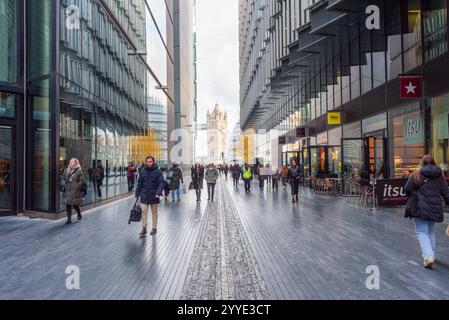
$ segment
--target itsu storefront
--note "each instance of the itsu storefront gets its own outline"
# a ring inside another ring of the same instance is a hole
[[[400,94],[403,104],[390,110],[388,116],[388,131],[390,176],[378,178],[376,182],[376,194],[378,206],[402,206],[406,204],[407,198],[405,191],[405,185],[409,175],[416,171],[423,156],[428,153],[433,156],[438,166],[442,169],[446,179],[449,183],[449,87],[445,91],[441,83],[437,86],[433,86],[437,80],[437,75],[431,74],[428,79],[423,75],[404,76],[400,78]],[[439,89],[444,93],[436,94],[431,94],[435,89]],[[449,86],[447,81],[444,85]]]

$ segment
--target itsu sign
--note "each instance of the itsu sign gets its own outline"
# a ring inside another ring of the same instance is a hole
[[[422,84],[423,80],[422,76],[418,75],[408,75],[406,76],[401,76],[400,79],[400,95],[401,99],[421,99],[423,96]]]
[[[406,205],[407,201],[407,196],[405,190],[405,185],[407,181],[406,179],[395,179],[391,180],[377,180],[376,185],[376,193],[379,206],[385,206],[389,207],[398,206],[402,206]]]

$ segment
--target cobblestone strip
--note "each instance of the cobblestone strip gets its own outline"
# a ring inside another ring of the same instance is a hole
[[[216,202],[207,205],[205,214],[189,267],[181,296],[181,299],[194,300],[208,299],[213,300],[255,299],[259,300],[271,297],[264,282],[262,275],[241,221],[227,189],[223,182],[219,181],[216,190]]]

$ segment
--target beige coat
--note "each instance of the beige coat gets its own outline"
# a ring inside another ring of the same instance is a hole
[[[69,205],[77,206],[81,205],[82,197],[81,190],[82,184],[84,181],[84,175],[81,168],[76,169],[76,171],[70,177],[70,170],[69,168],[64,171],[62,182],[64,187],[64,202]]]

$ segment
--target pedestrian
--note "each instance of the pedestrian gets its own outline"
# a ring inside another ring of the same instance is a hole
[[[105,176],[105,172],[103,167],[101,163],[100,162],[97,166],[97,167],[94,172],[94,183],[96,187],[98,196],[100,198],[102,197],[101,186],[103,185],[103,181]]]
[[[277,192],[279,187],[280,171],[279,169],[275,169],[273,172],[272,177],[272,189],[276,191]]]
[[[199,164],[201,163],[196,163],[192,168],[191,172],[191,176],[193,185],[193,187],[196,191],[197,200],[195,201],[200,202],[201,200],[201,191],[203,188],[204,172],[204,168]]]
[[[229,172],[229,166],[227,164],[224,166],[224,170],[225,178],[227,180]]]
[[[288,171],[288,170],[287,166],[283,166],[281,169],[280,175],[282,182],[282,184],[284,188],[284,191],[287,187]]]
[[[219,175],[218,171],[215,167],[214,164],[210,164],[207,170],[206,169],[205,178],[207,183],[208,191],[208,201],[212,201],[213,203],[215,186]]]
[[[267,164],[265,168],[265,171],[266,177],[265,177],[267,181],[267,185],[271,183],[272,175],[272,170],[270,164]],[[268,189],[268,186],[267,187]]]
[[[148,211],[151,206],[152,218],[152,230],[150,235],[154,235],[157,233],[158,211],[158,204],[160,203],[159,196],[161,198],[164,187],[165,180],[161,171],[156,163],[154,156],[148,156],[145,160],[145,169],[143,169],[139,177],[135,196],[138,200],[140,197],[140,204],[142,211],[142,230],[140,234],[141,238],[147,234],[147,228]]]
[[[291,166],[288,172],[288,180],[290,184],[291,188],[292,199],[292,203],[295,203],[299,201],[298,196],[298,192],[300,181],[302,174],[300,167],[297,166],[297,164],[296,160],[292,160],[291,162]]]
[[[128,192],[132,192],[134,188],[137,170],[136,166],[132,163],[134,162],[130,162],[127,168],[126,167],[128,186]]]
[[[238,186],[240,178],[242,171],[240,167],[236,162],[235,164],[231,166],[231,174],[233,178],[233,183],[235,188],[238,189]]]
[[[167,178],[169,182],[170,189],[172,193],[172,202],[176,202],[176,194],[179,203],[180,199],[180,187],[182,182],[184,184],[182,171],[178,164],[174,162],[172,166],[169,170],[168,173]]]
[[[263,165],[262,164],[258,167],[258,171],[259,187],[262,192],[264,189],[264,185],[265,175],[264,173],[265,169]]]
[[[437,166],[435,160],[429,155],[425,155],[421,161],[418,170],[409,177],[405,187],[405,191],[409,197],[414,193],[416,196],[416,207],[412,210],[406,210],[406,218],[414,219],[415,225],[416,235],[420,244],[425,268],[431,268],[435,262],[436,239],[435,230],[435,223],[442,223],[444,220],[444,213],[441,199],[443,198],[448,206],[449,204],[449,188],[446,182],[441,169]]]
[[[71,217],[72,215],[72,206],[78,214],[78,220],[82,219],[81,211],[80,207],[83,195],[83,187],[85,184],[84,175],[82,170],[78,159],[74,158],[70,160],[68,168],[64,172],[63,176],[62,183],[63,198],[66,205],[67,220],[65,224],[67,225],[72,223]]]
[[[245,193],[247,193],[251,192],[251,183],[253,176],[253,174],[250,166],[246,163],[243,169],[242,170],[242,178],[244,182],[245,189]]]

